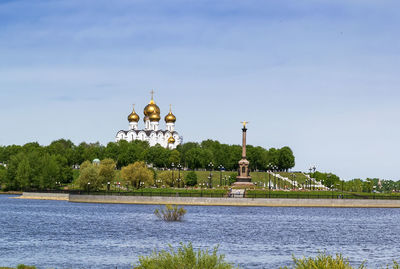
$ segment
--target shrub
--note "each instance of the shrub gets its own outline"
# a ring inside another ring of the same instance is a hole
[[[166,221],[181,221],[187,211],[182,207],[178,207],[177,205],[167,205],[166,204],[165,209],[160,208],[155,210],[154,213],[159,219]]]
[[[185,179],[187,187],[188,186],[193,186],[197,185],[197,174],[193,171],[192,171],[187,174]]]
[[[34,266],[29,266],[22,264],[21,264],[17,266],[17,269],[36,269],[36,267]]]
[[[182,244],[176,251],[169,245],[169,251],[163,250],[159,252],[154,251],[150,256],[145,257],[143,256],[139,258],[139,264],[135,269],[178,269],[182,268],[199,269],[230,269],[234,267],[224,260],[224,255],[217,255],[218,247],[214,247],[214,248],[211,254],[208,249],[204,250],[194,251],[191,242],[187,246]]]
[[[236,182],[237,173],[232,173],[230,174],[229,185],[231,185]]]
[[[297,259],[293,256],[294,265],[293,269],[348,269],[353,269],[348,260],[348,259],[343,258],[341,254],[336,254],[336,257],[335,257],[323,253],[314,258],[303,258]],[[357,268],[361,269],[365,269],[364,263]],[[289,269],[287,266],[282,269]]]

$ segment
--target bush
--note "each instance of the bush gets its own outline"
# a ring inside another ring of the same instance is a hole
[[[237,173],[232,173],[230,174],[229,185],[231,185],[236,182]]]
[[[36,267],[34,266],[29,266],[22,264],[21,264],[17,266],[17,269],[36,269]]]
[[[154,214],[160,219],[166,221],[181,221],[186,213],[187,212],[183,207],[179,207],[176,205],[166,205],[165,208],[165,210],[161,208],[154,211]]]
[[[200,250],[196,252],[194,251],[191,242],[186,246],[181,243],[181,245],[176,252],[170,245],[169,247],[169,251],[161,250],[163,251],[159,252],[154,251],[150,256],[145,257],[143,256],[139,258],[139,264],[135,269],[178,269],[182,268],[199,269],[230,269],[234,266],[224,261],[224,255],[217,255],[218,247],[214,247],[212,253],[209,253],[208,248],[204,251]]]
[[[313,258],[305,258],[297,259],[293,256],[294,265],[293,269],[348,269],[352,269],[355,268],[351,266],[348,260],[349,259],[344,259],[341,254],[336,254],[336,257],[324,254],[319,254],[317,257]],[[366,268],[363,263],[357,268],[361,269],[365,269]],[[284,267],[283,269],[289,269],[288,267]]]
[[[185,179],[187,187],[188,186],[193,186],[197,185],[197,174],[193,171],[192,171],[187,174]]]

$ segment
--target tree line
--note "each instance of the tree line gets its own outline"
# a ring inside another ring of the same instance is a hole
[[[221,164],[225,170],[237,170],[238,162],[241,158],[242,149],[240,145],[230,145],[211,140],[205,140],[200,143],[190,142],[180,145],[174,150],[164,148],[159,145],[151,147],[144,141],[128,141],[110,142],[105,146],[98,143],[82,143],[75,145],[71,140],[59,139],[46,146],[42,146],[35,142],[22,145],[0,146],[0,162],[6,166],[0,165],[0,185],[12,190],[25,189],[49,189],[54,188],[58,185],[71,183],[73,179],[73,167],[95,159],[109,159],[115,161],[115,169],[121,169],[137,162],[142,162],[157,168],[171,168],[173,164],[181,164],[182,167],[192,169],[209,169],[212,162],[216,170]],[[295,158],[292,151],[289,147],[267,149],[248,145],[247,152],[251,170],[267,170],[273,165],[276,169],[284,171],[295,166]]]

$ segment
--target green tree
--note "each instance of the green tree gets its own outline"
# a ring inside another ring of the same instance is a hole
[[[95,165],[90,165],[90,166],[83,168],[85,169],[80,169],[80,175],[77,182],[80,188],[84,190],[97,190],[101,188],[102,184],[102,183],[99,176],[99,166]]]
[[[185,180],[187,186],[193,186],[197,185],[197,174],[193,171],[191,171],[186,175]]]
[[[295,166],[295,158],[292,151],[289,147],[284,147],[279,150],[278,151],[278,157],[277,162],[278,160],[277,166],[278,164],[279,169],[287,171],[289,169]]]
[[[46,147],[47,152],[52,155],[58,155],[63,157],[66,158],[66,162],[68,166],[71,166],[78,163],[78,159],[75,153],[75,149],[76,147],[71,140],[60,139],[59,140],[53,141],[50,145]]]
[[[141,187],[141,185],[142,181],[145,185],[153,184],[154,180],[154,176],[152,171],[151,170],[147,168],[146,164],[143,162],[136,162],[134,163],[122,168],[121,172],[121,176],[123,180],[128,181],[132,184],[131,185],[137,188]]]
[[[171,170],[166,170],[168,171],[163,171],[157,174],[157,179],[162,181],[162,185],[167,186],[173,187],[176,184],[175,179],[177,174],[175,173],[173,174]]]
[[[32,171],[31,167],[27,159],[25,157],[19,164],[16,172],[16,176],[15,178],[16,182],[21,189],[24,190],[30,189],[31,185],[31,181]]]
[[[1,189],[4,187],[2,186],[6,184],[6,178],[7,172],[5,167],[1,165],[0,166],[0,189]]]
[[[39,188],[42,189],[53,189],[56,185],[56,181],[57,183],[60,179],[61,174],[60,171],[61,171],[60,166],[59,166],[55,156],[51,156],[47,154],[43,156],[44,157],[40,160],[41,172],[40,170],[39,181]]]
[[[170,165],[171,164],[167,163],[169,159],[169,150],[157,144],[157,145],[148,148],[145,153],[145,159],[147,163],[152,164],[156,167],[163,168],[161,167],[166,167]]]
[[[92,166],[92,162],[87,160],[83,162],[80,166],[80,170],[83,170],[91,166]]]
[[[180,153],[179,151],[175,149],[170,152],[168,162],[166,163],[171,164],[173,163],[176,164],[180,163]]]
[[[202,167],[202,158],[201,154],[202,152],[201,148],[192,148],[185,153],[185,162],[190,169],[196,169]]]
[[[112,182],[116,175],[116,163],[114,160],[110,159],[105,159],[101,161],[99,167],[99,180],[104,184],[108,183],[106,182]]]

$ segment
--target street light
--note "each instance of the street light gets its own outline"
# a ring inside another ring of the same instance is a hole
[[[218,167],[220,170],[220,186],[222,186],[222,170],[224,170],[224,167],[221,165],[218,166]]]
[[[177,166],[178,170],[178,174],[179,172],[178,176],[180,183],[181,181],[180,172],[182,168],[182,165],[179,163]],[[180,187],[179,185],[178,187]]]
[[[212,174],[213,166],[214,166],[212,162],[211,161],[208,165],[208,166],[210,169],[210,174],[208,178],[209,180],[209,188],[212,188]]]
[[[174,163],[172,163],[171,166],[172,173],[171,176],[171,180],[173,184],[173,186],[175,186],[174,173]]]
[[[88,195],[90,190],[90,184],[92,183],[88,182]]]
[[[274,187],[276,190],[278,186],[279,184],[279,178],[278,180],[278,184],[277,186],[276,180],[277,182],[277,172],[276,174],[278,167],[275,165],[273,165],[273,171],[275,172],[274,175]]]
[[[292,189],[296,188],[295,187],[295,184],[296,174],[292,173]]]

